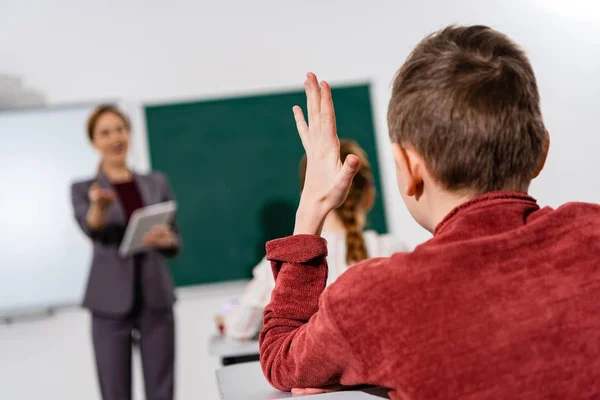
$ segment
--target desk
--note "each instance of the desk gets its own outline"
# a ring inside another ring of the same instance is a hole
[[[222,365],[228,365],[258,360],[259,350],[259,345],[257,340],[241,341],[222,336],[214,335],[209,342],[209,355],[221,358],[222,362]]]
[[[301,396],[294,396],[288,392],[281,392],[271,387],[264,377],[262,371],[258,362],[247,362],[249,363],[238,364],[220,368],[216,372],[217,383],[220,395],[222,400],[271,400],[291,398],[298,398]],[[321,400],[365,400],[388,399],[386,392],[379,388],[374,388],[357,391],[349,391],[328,393],[308,396],[302,396],[302,398]]]

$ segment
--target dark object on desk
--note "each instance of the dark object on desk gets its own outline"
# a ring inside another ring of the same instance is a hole
[[[250,362],[254,362],[259,361],[259,354],[253,354],[253,355],[225,357],[222,358],[222,365],[225,366],[243,363]]]
[[[209,354],[220,358],[223,366],[255,361],[259,361],[259,348],[258,341],[256,340],[241,341],[224,336],[214,335],[209,342]]]

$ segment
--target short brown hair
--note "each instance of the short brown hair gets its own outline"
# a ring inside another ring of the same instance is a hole
[[[112,113],[116,115],[122,120],[126,128],[130,131],[131,127],[129,119],[118,107],[108,104],[98,106],[94,109],[88,118],[87,123],[87,134],[90,141],[93,141],[95,129],[97,122],[100,117],[106,113]]]
[[[533,70],[524,52],[508,37],[486,26],[455,27],[450,26],[427,37],[417,45],[395,77],[388,113],[389,130],[392,141],[401,144],[410,144],[421,154],[434,177],[448,190],[468,190],[480,193],[498,190],[526,190],[542,162],[547,140],[547,135],[540,110],[538,88]]]
[[[360,161],[360,167],[353,180],[347,197],[343,204],[335,210],[346,231],[346,260],[349,265],[363,260],[368,258],[368,254],[365,241],[364,236],[357,217],[360,206],[368,189],[374,187],[374,179],[372,169],[368,159],[366,153],[356,141],[349,139],[340,139],[340,158],[343,163],[347,156],[352,154],[358,157]],[[301,189],[304,187],[307,164],[307,158],[305,154],[301,160],[299,169]]]

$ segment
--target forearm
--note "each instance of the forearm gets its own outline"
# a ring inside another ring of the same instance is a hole
[[[325,219],[330,210],[323,204],[317,200],[301,198],[300,204],[296,213],[296,217],[294,231],[294,235],[304,234],[320,236]]]
[[[267,244],[268,257],[272,262],[276,284],[271,296],[271,301],[264,312],[264,326],[260,336],[260,358],[264,374],[272,385],[281,390],[289,390],[295,387],[318,387],[340,382],[343,378],[345,384],[352,384],[359,381],[348,369],[348,345],[338,332],[324,304],[319,305],[319,298],[325,287],[327,278],[327,269],[326,258],[327,252],[325,240],[314,236],[303,235],[272,241]]]

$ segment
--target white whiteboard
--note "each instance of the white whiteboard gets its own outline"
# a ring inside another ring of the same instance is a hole
[[[91,243],[80,232],[73,218],[70,194],[71,181],[91,176],[97,167],[98,159],[87,138],[85,131],[85,121],[92,107],[74,107],[41,110],[0,112],[0,135],[3,144],[0,148],[0,180],[2,187],[0,198],[0,314],[49,306],[80,303],[88,272],[91,253]]]

